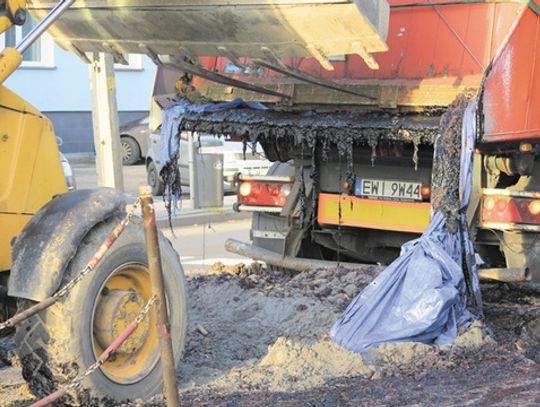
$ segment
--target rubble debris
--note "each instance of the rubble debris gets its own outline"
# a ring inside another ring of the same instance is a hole
[[[208,336],[209,334],[209,333],[201,324],[197,324],[196,327],[196,331],[200,333],[200,334],[204,336]]]
[[[352,354],[329,341],[327,331],[349,301],[344,289],[351,284],[361,290],[384,268],[367,264],[358,270],[315,270],[299,273],[279,272],[267,273],[259,263],[249,265],[226,266],[218,265],[209,272],[200,272],[188,281],[190,301],[188,338],[179,378],[182,406],[264,406],[270,404],[282,406],[311,405],[354,405],[379,404],[406,405],[422,403],[450,405],[460,405],[464,397],[478,403],[528,405],[539,399],[540,345],[536,321],[540,320],[540,292],[517,286],[509,290],[505,284],[483,284],[486,313],[485,327],[477,322],[470,329],[459,336],[453,346],[437,347],[412,343],[382,346],[363,355]],[[26,405],[32,398],[17,389],[2,387],[0,379],[0,398],[9,393],[10,400],[27,400],[18,405]],[[149,400],[139,400],[129,404],[140,406],[166,406],[162,397]],[[213,334],[204,337],[194,329],[198,323]],[[516,340],[522,341],[523,353],[514,349]],[[333,360],[348,360],[345,364],[332,363]]]

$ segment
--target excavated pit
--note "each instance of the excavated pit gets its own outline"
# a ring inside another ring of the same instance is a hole
[[[189,337],[184,366],[180,372],[183,402],[187,405],[267,405],[270,399],[281,405],[337,405],[341,403],[320,403],[324,398],[338,389],[344,405],[362,405],[355,402],[347,402],[347,393],[356,393],[352,399],[362,400],[365,392],[373,386],[381,387],[382,382],[398,383],[397,387],[385,389],[385,397],[398,403],[408,392],[411,382],[431,387],[434,392],[447,393],[445,379],[455,380],[466,370],[471,381],[479,386],[477,398],[492,397],[486,386],[506,385],[508,380],[522,379],[522,400],[534,401],[540,397],[538,347],[540,339],[537,322],[540,311],[539,291],[496,284],[484,285],[487,318],[485,324],[476,323],[466,332],[461,333],[454,345],[440,348],[412,343],[383,345],[363,355],[354,354],[330,341],[327,335],[329,328],[354,296],[383,269],[376,266],[364,266],[355,271],[340,269],[334,271],[320,270],[296,274],[270,273],[260,267],[221,267],[215,267],[214,274],[198,276],[191,281],[191,317]],[[203,326],[209,333],[205,337],[197,331],[197,325]],[[481,376],[489,368],[493,373],[490,379]],[[463,392],[470,391],[465,381],[461,384]],[[342,384],[347,382],[356,383],[347,390]],[[151,405],[163,405],[158,397]],[[456,402],[461,396],[459,392],[452,396]],[[520,399],[512,390],[512,398]]]
[[[484,326],[477,324],[470,330],[461,334],[453,346],[440,348],[412,343],[384,345],[363,355],[354,354],[328,340],[328,330],[353,297],[383,269],[376,266],[362,266],[357,270],[318,270],[295,274],[280,272],[269,272],[261,266],[225,266],[218,264],[211,271],[199,273],[189,279],[189,318],[188,335],[183,363],[179,373],[179,384],[183,406],[208,406],[321,405],[367,405],[373,402],[394,405],[421,403],[443,405],[461,405],[465,399],[478,406],[499,399],[502,404],[531,405],[540,400],[540,356],[538,352],[540,345],[540,289],[494,284],[483,284],[486,318]],[[11,380],[7,385],[0,381],[0,398],[9,405],[25,406],[31,399],[25,384]],[[147,401],[136,400],[130,405],[145,406],[165,406],[162,397]],[[13,369],[4,367],[0,377]],[[0,347],[7,347],[5,338]]]

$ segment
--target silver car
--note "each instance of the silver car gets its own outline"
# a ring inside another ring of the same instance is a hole
[[[67,186],[69,191],[77,189],[75,177],[71,166],[68,160],[64,154],[60,152],[60,157],[63,171],[66,179]]]
[[[148,151],[150,130],[149,129],[149,117],[146,116],[125,124],[120,127],[121,154],[122,158],[122,163],[125,165],[131,165],[135,164],[145,157],[145,153]]]
[[[256,148],[254,155],[248,146],[244,160],[243,145],[241,142],[231,141],[225,138],[217,138],[211,135],[202,135],[199,137],[194,137],[194,145],[196,152],[202,149],[218,151],[223,154],[224,192],[233,192],[234,188],[233,184],[226,181],[227,177],[239,172],[252,175],[265,175],[270,167],[272,163],[266,159],[259,144]],[[158,170],[160,164],[159,157],[159,151],[160,135],[151,133],[149,138],[150,144],[146,157],[147,179],[148,183],[152,188],[153,195],[162,195],[164,190],[164,185]],[[189,186],[189,175],[188,138],[186,133],[182,133],[180,139],[179,167],[181,178],[181,182],[183,186]]]

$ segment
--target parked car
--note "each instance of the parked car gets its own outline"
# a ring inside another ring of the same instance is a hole
[[[68,160],[64,154],[60,153],[61,162],[63,171],[66,179],[67,187],[68,185],[68,190],[75,190],[76,188],[76,182],[74,174],[71,166]]]
[[[69,191],[77,189],[76,182],[74,173],[70,164],[66,156],[60,151],[60,158],[63,171]],[[57,135],[56,139],[59,150],[63,143],[63,139]]]
[[[243,174],[258,175],[265,175],[272,164],[264,156],[261,146],[257,145],[253,155],[251,147],[247,149],[244,160],[243,145],[241,142],[233,141],[223,138],[218,138],[212,135],[200,135],[200,137],[194,137],[195,151],[211,148],[223,153],[224,192],[234,192],[234,185],[226,180],[227,177],[239,172]],[[162,195],[164,191],[164,185],[162,180],[159,175],[159,170],[160,162],[159,157],[160,135],[152,133],[149,137],[150,143],[146,158],[147,180],[152,189],[153,195]],[[188,140],[187,133],[182,133],[180,139],[179,167],[181,178],[181,184],[184,186],[189,186],[189,159]]]
[[[123,165],[133,165],[145,158],[144,154],[148,151],[150,130],[149,129],[149,117],[147,116],[127,123],[120,127],[121,153]]]

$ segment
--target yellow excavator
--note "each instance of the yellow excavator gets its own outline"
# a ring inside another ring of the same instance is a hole
[[[0,308],[0,321],[50,296],[81,271],[103,241],[124,215],[126,204],[123,194],[107,188],[68,192],[54,130],[49,120],[29,103],[6,88],[0,85]],[[146,246],[141,222],[134,218],[97,268],[56,304],[16,326],[15,340],[23,368],[23,375],[36,397],[45,396],[79,376],[96,361],[97,357],[130,322],[151,297],[151,285],[147,267]],[[161,391],[162,379],[155,316],[152,312],[110,361],[82,382],[82,391],[70,401],[86,406],[104,399],[117,401],[148,397]],[[181,359],[186,329],[186,291],[183,271],[177,254],[169,242],[161,235],[160,242],[176,364]],[[0,84],[14,72],[21,63],[22,55],[62,14],[74,1],[70,0],[57,3],[16,48],[6,48],[0,55]],[[25,24],[27,3],[23,0],[0,0],[0,30],[4,32],[14,25]]]
[[[39,22],[17,47],[4,49],[0,56],[0,316],[4,319],[49,297],[80,273],[103,241],[125,214],[126,203],[124,195],[112,189],[104,188],[68,192],[54,131],[49,120],[27,102],[2,85],[21,63],[21,56],[47,29],[59,45],[89,63],[87,52],[105,52],[121,62],[129,52],[147,54],[162,68],[155,87],[167,89],[152,107],[170,102],[169,89],[174,97],[176,79],[193,75],[224,84],[228,96],[238,89],[261,94],[263,102],[277,98],[285,103],[294,92],[294,85],[276,92],[219,74],[196,63],[199,56],[224,56],[240,67],[242,56],[265,58],[310,57],[325,65],[327,55],[356,54],[371,62],[369,53],[384,50],[385,44],[372,30],[374,24],[383,32],[388,21],[388,8],[385,0],[354,1],[342,0],[308,2],[304,0],[276,1],[239,0],[232,5],[230,1],[88,0],[0,0],[0,31],[4,32],[14,25],[24,24],[27,8]],[[36,397],[44,396],[80,377],[150,299],[151,293],[143,228],[140,221],[134,218],[97,267],[59,301],[16,327],[15,339],[25,378]],[[151,311],[150,316],[104,365],[83,380],[78,392],[65,402],[83,405],[98,405],[106,400],[115,403],[130,399],[147,398],[161,391],[162,379],[155,316]],[[177,253],[162,235],[160,243],[175,363],[181,359],[186,332],[186,288],[184,275]]]

